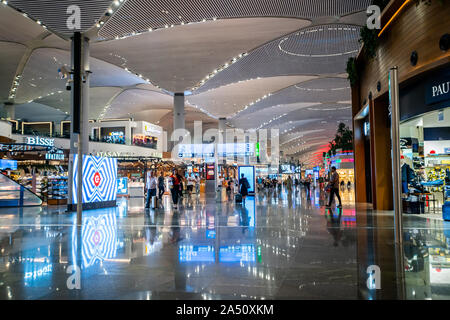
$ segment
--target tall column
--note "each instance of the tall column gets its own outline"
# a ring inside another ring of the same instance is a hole
[[[70,145],[69,168],[68,191],[68,203],[70,208],[73,201],[73,178],[74,154],[78,155],[77,168],[78,166],[77,183],[78,187],[76,196],[77,200],[77,224],[81,226],[82,220],[82,154],[88,154],[89,148],[89,128],[88,124],[89,96],[89,39],[76,32],[72,39],[72,46],[71,50],[72,60],[72,78],[73,80],[71,88],[71,134]]]
[[[226,118],[219,118],[218,127],[218,144],[221,144],[223,149],[221,149],[219,150],[221,150],[226,153]],[[226,164],[226,157],[220,156],[219,159],[224,164]],[[219,147],[217,146],[216,151],[216,153],[219,149]]]
[[[245,150],[247,149],[247,145],[250,141],[249,133],[247,132],[245,136]],[[249,158],[250,158],[248,154],[244,156],[245,165],[249,165],[250,163]]]
[[[226,134],[226,118],[219,118],[218,126],[219,134],[219,143],[225,143],[226,139],[225,140]]]
[[[174,98],[174,111],[173,128],[174,130],[181,129],[185,129],[185,98],[184,93],[175,93]]]
[[[15,119],[15,108],[14,104],[7,102],[4,106],[6,113],[6,118],[9,119]]]

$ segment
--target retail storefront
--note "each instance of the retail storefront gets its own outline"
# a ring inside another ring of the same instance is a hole
[[[55,146],[54,139],[35,136],[37,137],[23,137],[23,142],[19,141],[12,143],[6,143],[0,144],[0,157],[4,159],[2,169],[5,175],[6,175],[38,196],[46,203],[51,204],[67,204],[67,182],[68,160],[68,152]]]
[[[404,212],[424,213],[427,206],[427,212],[434,212],[441,213],[443,204],[450,194],[450,66],[436,69],[423,75],[411,84],[401,90],[400,95],[400,106],[401,114],[400,133],[402,172],[402,191],[406,199],[404,203]]]
[[[378,36],[378,46],[375,58],[368,58],[362,49],[356,60],[357,79],[352,87],[356,196],[356,202],[372,204],[374,209],[385,210],[393,210],[393,192],[391,146],[391,113],[389,97],[389,70],[396,66],[398,70],[400,113],[400,138],[403,167],[403,201],[407,212],[423,211],[440,213],[445,196],[446,176],[449,143],[448,134],[450,119],[448,108],[450,107],[450,51],[444,39],[448,38],[450,6],[434,1],[429,5],[421,4],[416,6],[404,1],[396,0],[391,2],[381,19],[385,28]],[[417,30],[423,30],[419,35],[411,31],[410,26],[413,20]],[[408,175],[407,171],[405,165],[412,168]],[[422,204],[411,204],[411,202],[422,202]]]

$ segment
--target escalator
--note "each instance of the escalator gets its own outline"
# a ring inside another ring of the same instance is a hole
[[[0,207],[13,207],[36,206],[42,206],[42,199],[34,193],[20,184],[11,179],[3,174],[0,174]]]

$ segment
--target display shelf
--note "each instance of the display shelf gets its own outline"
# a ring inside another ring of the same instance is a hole
[[[48,179],[48,187],[47,191],[48,199],[47,201],[48,205],[60,205],[67,204],[68,192],[68,178],[65,176],[49,176]]]

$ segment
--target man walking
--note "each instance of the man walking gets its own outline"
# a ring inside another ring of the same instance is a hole
[[[157,182],[155,175],[156,174],[152,171],[151,171],[147,173],[147,180],[146,182],[147,196],[145,208],[150,208],[150,203],[153,196],[156,196]]]
[[[158,178],[158,197],[161,202],[162,198],[162,197],[165,191],[165,181],[163,172],[161,170],[160,176]]]
[[[332,202],[334,198],[334,195],[336,195],[339,201],[339,203],[338,208],[342,208],[341,198],[339,194],[339,175],[336,170],[336,167],[333,166],[331,169],[331,178],[328,185],[329,185],[330,189],[330,196],[329,203],[327,207],[331,207]]]

